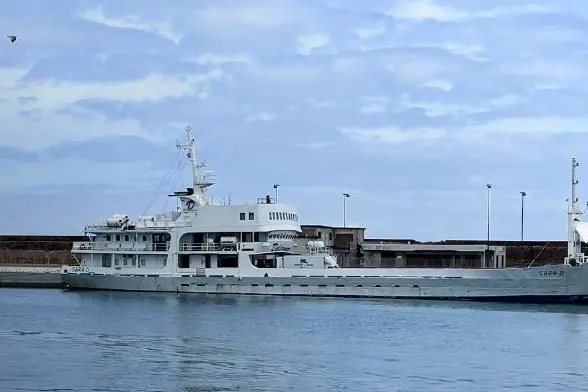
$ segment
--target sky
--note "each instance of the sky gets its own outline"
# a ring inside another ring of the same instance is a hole
[[[519,240],[521,225],[521,191],[527,192],[524,202],[524,239],[565,240],[572,157],[578,158],[579,196],[582,207],[588,199],[588,157],[584,149],[588,127],[588,3],[575,0],[369,0],[212,0],[163,2],[139,0],[46,2],[39,0],[23,0],[3,9],[0,22],[5,34],[19,36],[13,44],[6,37],[0,48],[0,234],[82,235],[85,223],[115,214],[148,215],[175,208],[175,200],[165,195],[189,186],[189,170],[175,146],[189,124],[194,129],[198,159],[217,175],[217,184],[207,193],[218,202],[251,203],[267,194],[273,195],[272,184],[279,183],[279,202],[297,205],[302,224],[343,225],[343,193],[349,193],[345,208],[346,225],[366,227],[367,238],[410,238],[423,241],[487,238],[488,183],[492,184],[490,203],[490,239]]]

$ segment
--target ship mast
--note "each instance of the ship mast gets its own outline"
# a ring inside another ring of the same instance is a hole
[[[185,144],[177,144],[178,149],[184,149],[191,166],[193,181],[193,189],[194,193],[189,198],[195,201],[198,206],[209,205],[210,201],[206,197],[204,193],[205,189],[215,184],[214,177],[213,176],[200,170],[205,164],[198,164],[196,158],[194,143],[194,139],[192,133],[192,126],[187,126],[185,130],[186,132],[186,140]]]
[[[565,260],[564,264],[576,264],[578,260],[577,260],[581,255],[581,242],[574,223],[578,222],[582,213],[579,208],[577,193],[577,186],[578,182],[576,170],[579,164],[576,158],[572,158],[572,174],[571,195],[571,199],[570,201],[571,207],[568,212],[568,256]]]

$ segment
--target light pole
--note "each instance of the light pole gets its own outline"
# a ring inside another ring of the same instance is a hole
[[[486,184],[487,190],[487,250],[489,250],[490,238],[490,200],[492,184]]]
[[[346,225],[346,199],[350,197],[350,194],[346,193],[343,193],[343,226],[345,229]]]
[[[278,201],[278,189],[280,185],[281,184],[274,184],[273,187],[275,190],[275,202],[277,205]]]
[[[524,235],[524,199],[526,195],[526,192],[522,191],[520,192],[521,196],[521,229],[520,227],[521,234],[520,232],[521,238],[521,242],[523,241]]]

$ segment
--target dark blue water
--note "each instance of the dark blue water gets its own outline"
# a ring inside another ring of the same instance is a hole
[[[214,296],[142,293],[64,292],[57,290],[28,290],[0,289],[0,391],[183,391],[187,392],[222,391],[468,391],[588,391],[588,308],[579,307],[446,303],[411,301]]]

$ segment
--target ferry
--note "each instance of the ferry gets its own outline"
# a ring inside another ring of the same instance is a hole
[[[304,239],[301,235],[300,217],[295,206],[281,203],[267,195],[250,204],[221,204],[212,202],[205,194],[208,188],[215,184],[215,176],[196,161],[195,141],[190,127],[186,127],[186,141],[176,146],[185,153],[192,170],[192,185],[168,196],[177,199],[178,209],[132,220],[125,214],[116,214],[105,220],[87,224],[84,232],[90,241],[74,243],[71,250],[79,265],[64,265],[61,269],[61,282],[66,290],[85,289],[106,290],[252,295],[364,297],[556,303],[588,303],[588,267],[586,257],[581,251],[581,242],[588,240],[588,225],[582,221],[576,190],[578,182],[576,174],[578,161],[573,157],[570,207],[568,211],[568,253],[564,260],[545,266],[476,269],[460,268],[340,268],[332,251],[321,241]]]

